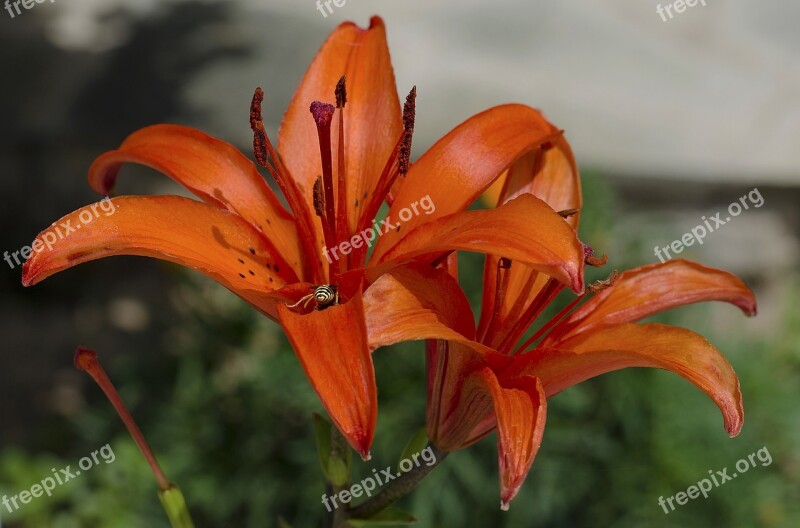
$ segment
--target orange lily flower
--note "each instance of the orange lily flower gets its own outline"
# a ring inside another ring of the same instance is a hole
[[[375,16],[366,30],[347,22],[335,29],[316,56],[291,102],[281,125],[277,151],[266,135],[261,117],[262,91],[257,90],[250,110],[256,160],[270,171],[290,207],[286,211],[251,161],[231,145],[190,128],[172,125],[151,126],[133,133],[115,150],[100,155],[89,170],[89,183],[101,196],[112,192],[121,164],[132,162],[152,167],[184,186],[201,201],[176,196],[118,197],[111,200],[115,213],[81,224],[81,210],[59,219],[59,225],[81,225],[46,250],[38,251],[24,264],[23,283],[29,286],[77,264],[112,255],[137,255],[157,258],[190,267],[216,280],[283,326],[304,369],[333,421],[362,457],[368,457],[377,418],[377,393],[362,300],[364,290],[382,274],[409,263],[432,265],[454,250],[501,253],[560,280],[579,292],[583,287],[582,248],[567,224],[547,204],[527,194],[492,211],[464,212],[511,164],[526,153],[560,137],[561,133],[534,109],[520,105],[498,106],[473,117],[454,129],[411,166],[409,161],[414,122],[414,89],[401,110],[382,21]],[[390,203],[389,225],[399,217],[403,223],[380,238],[369,260],[364,242],[358,247],[355,238],[369,229],[384,199]],[[402,211],[425,196],[436,209],[406,221]],[[329,251],[350,241],[354,251],[338,258]],[[33,245],[42,248],[48,238],[45,230]],[[336,106],[319,102],[332,96]]]
[[[427,425],[429,438],[442,451],[462,449],[497,429],[502,508],[506,510],[528,474],[543,438],[548,398],[569,387],[601,374],[627,367],[657,367],[677,373],[706,393],[720,407],[729,436],[737,435],[743,424],[742,398],[737,377],[730,364],[705,338],[687,329],[659,324],[634,324],[641,319],[681,305],[712,300],[731,302],[750,316],[757,311],[753,294],[736,275],[683,260],[640,267],[593,285],[522,344],[518,344],[527,329],[564,287],[564,282],[524,264],[507,254],[486,257],[481,318],[477,327],[468,302],[458,283],[455,257],[438,269],[411,266],[394,270],[378,279],[364,295],[370,344],[374,348],[411,339],[427,339],[428,379]],[[491,193],[502,204],[534,193],[556,209],[577,229],[581,197],[578,174],[568,144],[562,138],[551,148],[539,148],[515,163]],[[587,245],[586,264],[603,265],[606,259],[596,259]],[[571,313],[579,301],[592,294],[596,294]]]

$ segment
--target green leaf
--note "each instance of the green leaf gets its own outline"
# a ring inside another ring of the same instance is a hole
[[[282,517],[278,517],[278,527],[281,528],[292,528],[290,524]]]
[[[395,508],[388,508],[368,519],[351,519],[347,522],[354,528],[378,526],[387,526],[410,525],[415,524],[419,521],[415,517],[408,513]]]
[[[173,528],[194,528],[194,525],[190,517],[186,503],[181,491],[174,483],[171,488],[165,491],[160,491],[159,494],[160,499]]]
[[[416,431],[408,441],[401,454],[398,464],[397,470],[400,471],[399,463],[406,459],[410,459],[415,454],[422,452],[428,444],[429,440],[427,436],[427,431],[426,427],[422,427]]]
[[[350,449],[342,439],[340,433],[332,428],[331,424],[323,417],[314,412],[313,421],[320,463],[323,472],[329,482],[338,487],[344,486],[349,481],[351,457]]]

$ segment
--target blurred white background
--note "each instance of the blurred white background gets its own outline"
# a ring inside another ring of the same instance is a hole
[[[617,174],[749,182],[796,185],[800,180],[800,71],[800,3],[791,0],[706,2],[663,22],[653,0],[564,0],[553,2],[523,0],[436,2],[429,0],[380,1],[350,0],[324,18],[313,0],[241,0],[237,16],[247,19],[236,27],[248,33],[229,37],[264,43],[260,49],[267,55],[279,45],[287,60],[308,60],[332,27],[345,19],[366,25],[370,15],[380,13],[386,20],[400,92],[415,84],[419,87],[419,144],[428,144],[466,117],[495,104],[514,100],[542,108],[557,125],[565,129],[581,161]],[[247,60],[206,73],[191,90],[192,100],[212,112],[226,136],[246,141],[247,129],[232,126],[231,112],[240,113],[244,99],[235,96],[258,84],[269,87],[276,77],[296,84],[298,74],[266,69],[264,56],[258,52]],[[144,12],[166,2],[150,0],[74,0],[39,5],[37,9],[52,9],[53,39],[64,46],[98,50],[125,36],[124,29],[98,21],[96,15],[117,6]],[[278,14],[297,25],[297,40],[276,42],[260,22]],[[289,98],[273,102],[283,109]]]

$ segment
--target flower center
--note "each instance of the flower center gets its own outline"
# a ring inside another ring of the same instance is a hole
[[[315,213],[320,220],[326,247],[331,248],[351,239],[352,235],[366,229],[373,221],[384,201],[391,203],[391,189],[398,177],[407,173],[409,169],[415,118],[416,87],[412,89],[406,100],[403,111],[403,131],[374,186],[371,196],[366,193],[362,198],[365,202],[354,232],[350,231],[348,222],[349,214],[348,209],[344,125],[347,100],[346,80],[343,76],[336,85],[335,93],[336,106],[318,101],[312,102],[309,109],[317,127],[322,173],[315,181],[313,199]],[[330,283],[336,283],[338,278],[349,270],[365,266],[368,247],[360,246],[330,263]],[[334,179],[334,156],[332,150],[332,123],[338,114],[338,147],[336,155],[336,179]]]

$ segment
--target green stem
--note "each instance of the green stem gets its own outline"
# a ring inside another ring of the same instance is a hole
[[[193,522],[189,514],[188,509],[181,491],[176,485],[172,484],[169,489],[158,492],[163,506],[170,521],[172,528],[194,528]]]
[[[350,447],[347,441],[335,425],[331,425],[331,457],[345,459],[350,456]],[[334,508],[330,512],[326,521],[326,526],[333,528],[337,527],[344,523],[347,519],[347,506],[343,505],[346,507]],[[350,488],[350,479],[348,478],[342,485],[338,485],[329,481],[326,487],[326,491],[329,496],[337,495],[342,490]],[[348,463],[348,475],[349,473],[349,461]]]
[[[409,493],[436,467],[445,459],[448,453],[437,449],[434,445],[428,444],[435,456],[435,462],[430,465],[416,467],[392,481],[379,493],[360,505],[346,511],[346,519],[368,519]]]

